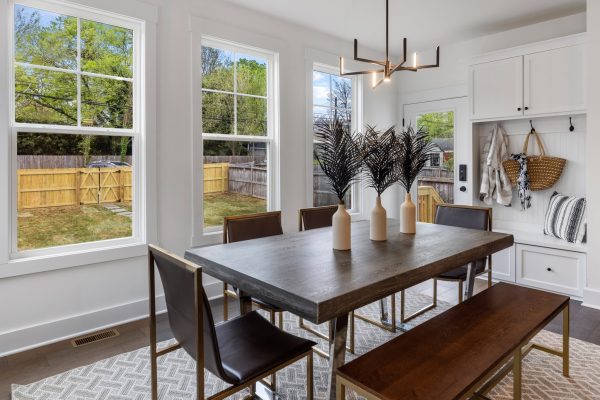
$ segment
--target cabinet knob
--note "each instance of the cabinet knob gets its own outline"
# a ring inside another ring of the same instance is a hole
[[[548,272],[551,272],[552,270],[552,268],[550,267],[548,267],[546,268]]]
[[[517,110],[520,111],[523,109],[520,107],[518,107]]]
[[[527,110],[530,108],[526,106],[524,109]]]

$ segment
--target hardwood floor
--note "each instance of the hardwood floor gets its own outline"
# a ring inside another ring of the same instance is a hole
[[[143,347],[148,345],[149,339],[148,323],[146,319],[115,327],[121,334],[114,338],[77,348],[73,347],[69,340],[63,341],[10,356],[0,358],[0,400],[9,400],[11,396],[11,384],[28,384],[58,373]],[[571,337],[600,345],[600,311],[581,306],[581,302],[571,301]],[[445,282],[439,282],[438,295],[440,300],[452,303],[457,303],[457,289],[456,284]],[[166,340],[172,337],[168,324],[166,313],[157,317],[157,335],[159,341]],[[222,321],[222,304],[220,300],[212,302],[215,320]],[[560,333],[562,328],[562,321],[560,316],[545,328],[554,332]],[[431,282],[426,282],[416,287],[424,294],[431,294]],[[230,315],[236,315],[238,311],[236,302],[231,302],[230,307]],[[486,286],[483,281],[477,280],[476,291],[483,290]]]

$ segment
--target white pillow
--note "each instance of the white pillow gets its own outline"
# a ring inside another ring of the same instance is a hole
[[[581,243],[585,237],[586,225],[585,217],[586,207],[586,199],[564,195],[554,192],[550,200],[546,214],[544,228],[544,234],[565,240],[572,243]]]

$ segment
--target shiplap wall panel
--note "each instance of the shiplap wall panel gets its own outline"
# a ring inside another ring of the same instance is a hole
[[[506,207],[496,204],[493,207],[495,225],[511,227],[528,230],[542,230],[546,211],[550,197],[555,190],[563,194],[585,197],[586,193],[585,185],[586,173],[585,164],[586,158],[585,153],[586,119],[584,115],[571,117],[575,129],[574,133],[569,131],[569,117],[550,117],[533,119],[533,125],[540,136],[546,149],[547,155],[564,158],[568,161],[561,177],[554,187],[543,191],[532,192],[532,207],[522,212],[516,189],[513,189],[513,199],[511,207]],[[510,154],[521,152],[525,138],[530,129],[529,119],[505,121],[500,122],[509,136],[509,150]],[[479,137],[479,147],[483,147],[495,123],[481,123],[475,125],[476,132]],[[529,145],[528,154],[538,154],[538,147],[532,139]],[[476,186],[478,192],[481,179],[481,175]]]

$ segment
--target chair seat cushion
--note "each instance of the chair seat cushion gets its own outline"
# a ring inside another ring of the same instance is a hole
[[[225,372],[238,383],[242,383],[258,376],[310,350],[316,343],[312,341],[297,337],[281,330],[270,323],[256,312],[252,312],[215,326],[222,363]]]
[[[443,279],[458,280],[463,280],[463,281],[467,279],[468,267],[469,266],[465,265],[455,269],[439,275],[439,278]],[[482,259],[475,262],[475,274],[478,275],[485,271],[486,263],[486,259]]]

